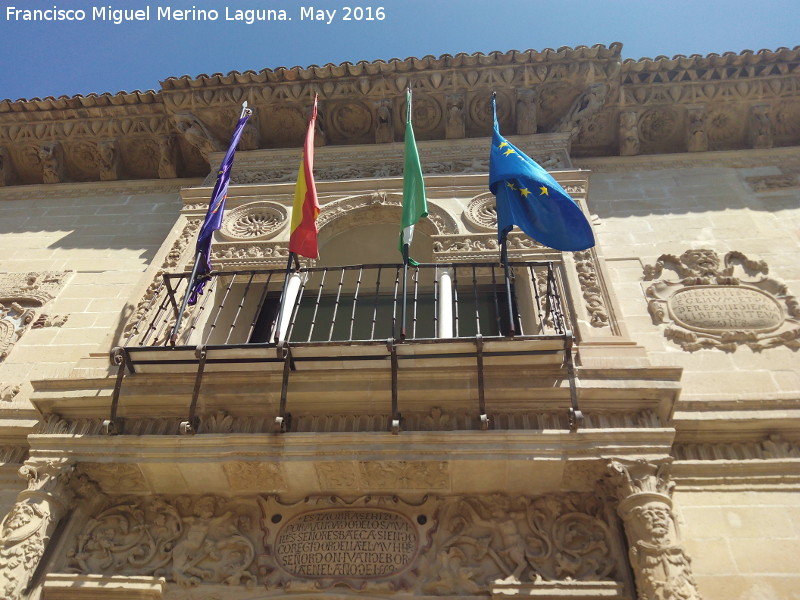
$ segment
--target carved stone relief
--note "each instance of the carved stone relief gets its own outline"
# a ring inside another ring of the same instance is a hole
[[[585,303],[585,307],[590,317],[590,325],[598,328],[609,327],[609,317],[602,288],[601,287],[596,267],[596,258],[592,249],[573,253],[581,290]]]
[[[800,187],[800,180],[797,174],[791,173],[785,173],[785,174],[751,177],[744,178],[754,192],[767,192],[776,190],[795,189]]]
[[[259,518],[258,510],[253,501],[226,500],[215,496],[204,496],[199,498],[181,497],[174,498],[154,497],[125,499],[106,508],[89,520],[68,555],[68,567],[72,572],[161,576],[183,587],[195,587],[203,582],[252,587],[257,580],[254,566],[256,548],[260,548],[263,534],[258,526]]]
[[[21,384],[8,384],[0,383],[0,401],[5,402],[9,402],[13,401],[16,396],[20,393],[21,389]]]
[[[19,470],[20,476],[28,480],[27,489],[20,493],[18,500],[0,524],[0,594],[4,598],[20,598],[44,553],[53,530],[68,508],[74,496],[74,492],[69,485],[72,466],[67,460],[54,460],[29,460]]]
[[[515,115],[516,119],[516,133],[519,135],[528,135],[537,133],[538,89],[517,89],[517,95]]]
[[[350,139],[356,139],[361,138],[369,133],[373,127],[373,122],[372,112],[362,102],[350,102],[335,105],[330,111],[331,115],[330,120],[332,130],[338,135]]]
[[[708,136],[706,124],[707,112],[705,107],[690,107],[687,111],[687,150],[690,152],[702,152],[708,150]]]
[[[112,463],[95,463],[86,462],[77,464],[76,471],[85,475],[98,484],[103,492],[116,494],[147,491],[148,487],[143,475],[138,466],[134,464]]]
[[[479,231],[496,231],[497,227],[497,219],[496,200],[494,195],[490,193],[486,193],[471,199],[463,215],[468,224]]]
[[[287,211],[282,205],[273,202],[261,201],[244,204],[228,211],[225,216],[220,232],[223,238],[231,240],[265,240],[274,237],[286,226],[288,217]]]
[[[278,492],[288,488],[281,463],[251,462],[238,461],[224,464],[224,469],[232,490],[263,490],[267,489]]]
[[[450,489],[450,477],[448,463],[436,461],[373,461],[359,463],[359,476],[365,487],[379,490],[384,489],[396,489],[400,487],[406,489],[437,490]]]
[[[447,115],[445,131],[445,137],[448,139],[459,139],[465,137],[466,128],[465,103],[465,99],[464,94],[449,94],[446,99],[446,109]]]
[[[620,156],[631,156],[639,154],[641,146],[638,122],[639,116],[637,111],[625,111],[620,113],[619,138]]]
[[[784,345],[793,349],[800,349],[800,305],[784,284],[766,276],[768,268],[764,261],[752,261],[738,251],[726,253],[723,263],[714,250],[706,249],[686,250],[681,256],[661,255],[655,265],[644,266],[645,281],[661,278],[646,287],[645,294],[648,300],[648,309],[655,324],[667,323],[663,334],[689,352],[708,347],[734,352],[741,344],[757,351]],[[673,278],[662,278],[665,268],[673,272]]]
[[[750,147],[758,149],[761,148],[771,148],[773,145],[773,129],[770,117],[770,105],[760,104],[751,107],[749,117],[748,139]]]
[[[68,315],[49,317],[41,314],[37,320],[37,309],[54,298],[66,281],[68,272],[51,272],[35,273],[10,273],[0,274],[0,363],[7,357],[16,343],[29,328],[37,329],[48,326],[61,326],[66,322]]]
[[[222,150],[222,144],[216,137],[197,116],[189,112],[182,112],[171,115],[175,128],[185,143],[196,152],[205,162],[209,162],[209,153]]]
[[[626,462],[613,461],[608,465],[612,476],[609,484],[616,489],[619,500],[617,511],[624,523],[629,547],[629,559],[635,576],[639,599],[690,600],[701,600],[691,569],[691,561],[679,541],[672,511],[671,494],[675,484],[669,478],[670,459],[656,463],[650,463],[646,461]]]
[[[641,117],[639,123],[639,129],[642,140],[652,143],[660,143],[668,141],[676,132],[677,117],[672,109],[664,108],[654,108],[645,112]]]
[[[673,453],[676,459],[681,460],[719,461],[764,460],[795,458],[800,458],[800,444],[790,441],[779,435],[774,434],[759,442],[717,443],[691,444],[674,444]]]
[[[609,88],[608,84],[602,83],[591,83],[573,102],[566,114],[562,118],[555,131],[569,133],[573,139],[581,134],[581,130],[586,127],[590,120],[605,104]]]

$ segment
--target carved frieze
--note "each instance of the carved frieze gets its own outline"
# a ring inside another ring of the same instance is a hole
[[[474,228],[479,231],[497,231],[497,219],[496,200],[494,195],[490,193],[486,193],[476,197],[471,200],[463,214],[464,219]]]
[[[712,461],[768,460],[792,458],[800,458],[800,444],[786,439],[780,435],[774,434],[763,440],[758,442],[713,443],[691,444],[674,444],[673,453],[677,460]]]
[[[288,488],[282,465],[278,463],[237,461],[224,464],[224,469],[231,489],[236,491],[245,490],[269,490],[279,492]]]
[[[71,273],[70,271],[49,271],[45,272],[11,273],[0,273],[0,300],[17,301],[24,302],[29,301],[40,306],[45,304],[56,297]]]
[[[657,280],[645,288],[649,311],[655,324],[667,324],[663,334],[689,352],[708,347],[734,352],[741,345],[748,345],[754,352],[783,345],[795,349],[800,348],[800,306],[784,284],[766,276],[769,267],[762,261],[752,261],[739,252],[728,252],[722,262],[717,253],[709,249],[686,250],[681,256],[661,255],[655,265],[645,265],[645,281]],[[663,278],[665,268],[673,273],[672,278]]]
[[[365,487],[380,490],[412,489],[425,490],[442,490],[449,489],[450,485],[449,465],[445,461],[364,461],[359,464],[359,476]]]
[[[103,492],[117,494],[148,491],[148,487],[143,475],[138,466],[134,464],[114,463],[99,463],[85,462],[78,464],[76,468],[77,472],[84,474],[99,485]]]

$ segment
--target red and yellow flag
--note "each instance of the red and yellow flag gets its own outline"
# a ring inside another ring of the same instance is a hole
[[[299,168],[295,192],[291,223],[291,229],[289,245],[289,251],[305,257],[314,259],[318,258],[318,248],[317,241],[318,229],[316,221],[320,211],[313,173],[314,141],[315,122],[317,115],[317,98],[315,94],[313,109],[309,124],[304,146],[303,158]]]

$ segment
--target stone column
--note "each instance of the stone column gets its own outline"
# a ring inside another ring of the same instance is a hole
[[[18,495],[16,503],[0,524],[0,597],[6,600],[15,600],[22,597],[41,559],[55,527],[66,512],[74,496],[68,482],[74,466],[66,459],[52,459],[46,460],[30,459],[19,470],[20,476],[28,480],[28,487]]]
[[[639,600],[701,600],[691,570],[691,562],[679,540],[674,520],[671,495],[675,484],[667,478],[671,459],[658,461],[610,461],[609,469],[613,475],[612,482],[617,494],[618,504],[617,511],[623,521],[629,548],[629,558],[634,574]]]

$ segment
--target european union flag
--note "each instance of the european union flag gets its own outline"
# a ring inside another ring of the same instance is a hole
[[[251,112],[248,108],[239,120],[234,130],[229,148],[220,166],[207,213],[199,233],[196,248],[196,256],[199,263],[196,275],[189,294],[188,304],[193,305],[197,302],[198,295],[202,293],[211,270],[210,255],[211,244],[214,232],[220,229],[223,219],[231,171],[233,165],[235,151]]]
[[[500,135],[496,111],[496,102],[493,95],[492,101],[494,125],[490,162],[490,191],[495,194],[498,225],[498,238],[501,245],[505,242],[508,232],[516,225],[532,238],[545,245],[561,251],[575,251],[588,249],[596,244],[590,224],[579,206],[547,171]]]

